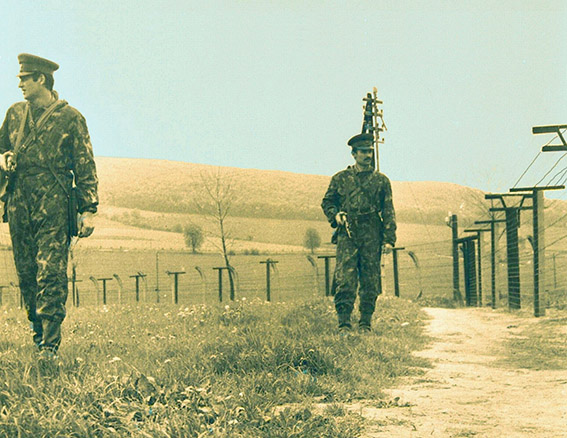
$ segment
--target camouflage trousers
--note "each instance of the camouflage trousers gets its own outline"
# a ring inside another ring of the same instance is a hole
[[[350,239],[345,233],[338,233],[335,274],[336,290],[334,300],[337,313],[342,314],[348,314],[352,312],[358,290],[359,302],[359,309],[361,314],[370,314],[374,312],[376,299],[381,292],[380,279],[381,271],[380,267],[381,247],[381,241],[376,233],[372,232],[366,236],[359,232]]]
[[[7,209],[14,259],[22,295],[28,318],[33,323],[34,340],[39,347],[57,349],[61,340],[60,325],[66,315],[65,305],[68,293],[68,282],[67,273],[69,246],[68,237],[67,196],[60,187],[50,179],[41,178],[41,174],[19,181],[8,200]]]

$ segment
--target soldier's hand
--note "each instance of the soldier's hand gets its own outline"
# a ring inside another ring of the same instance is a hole
[[[0,169],[5,172],[11,172],[15,169],[15,165],[14,154],[12,151],[8,151],[3,154],[0,154]]]
[[[89,237],[93,233],[94,229],[94,214],[90,212],[85,212],[80,215],[79,219],[78,230],[78,237],[83,238]]]
[[[341,226],[345,224],[346,220],[346,213],[341,211],[342,212],[338,212],[335,217],[335,220],[338,226]]]
[[[393,245],[389,244],[384,244],[383,247],[382,251],[384,255],[390,254],[393,250]]]

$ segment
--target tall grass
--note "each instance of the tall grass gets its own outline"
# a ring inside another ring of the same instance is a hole
[[[423,347],[425,340],[421,333],[421,313],[415,305],[399,299],[379,299],[373,334],[337,334],[334,311],[328,300],[297,304],[237,301],[222,307],[151,305],[73,309],[64,325],[64,338],[58,367],[39,364],[23,312],[6,309],[2,316],[0,366],[0,437],[205,437],[357,437],[364,427],[361,416],[340,408],[340,404],[356,399],[380,399],[383,389],[400,376],[414,373],[427,364],[411,355],[412,351]]]

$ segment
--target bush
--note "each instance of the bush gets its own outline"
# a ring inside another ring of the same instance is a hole
[[[183,232],[185,240],[186,245],[192,248],[193,253],[196,253],[198,248],[201,246],[204,240],[204,235],[201,227],[195,224],[191,224],[186,226]]]
[[[316,229],[312,228],[308,228],[306,231],[304,239],[304,247],[310,250],[313,255],[315,249],[321,246],[321,238],[319,234]]]

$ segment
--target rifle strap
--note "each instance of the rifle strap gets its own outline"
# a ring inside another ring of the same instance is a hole
[[[38,133],[58,107],[67,106],[67,102],[63,100],[57,100],[48,107],[46,109],[40,117],[37,122],[34,123],[31,114],[30,105],[26,101],[26,107],[21,121],[15,146],[14,147],[14,154],[22,147],[29,145],[30,142],[37,138]],[[69,191],[61,179],[54,170],[53,164],[50,160],[46,160],[46,165],[55,178],[57,182],[62,188],[69,199],[70,196]],[[24,141],[23,136],[28,117],[30,122],[30,131]]]
[[[67,102],[63,100],[57,100],[47,107],[36,123],[33,120],[29,103],[26,102],[26,108],[20,127],[14,151],[16,153],[18,149],[28,146],[31,142],[37,138],[39,132],[54,112],[61,106],[67,105]],[[29,118],[30,131],[25,139],[23,139],[26,121]]]
[[[18,151],[21,145],[23,140],[25,127],[28,116],[29,110],[29,105],[27,102],[24,111],[24,113],[20,122],[20,123],[16,140],[13,151],[15,154]]]

